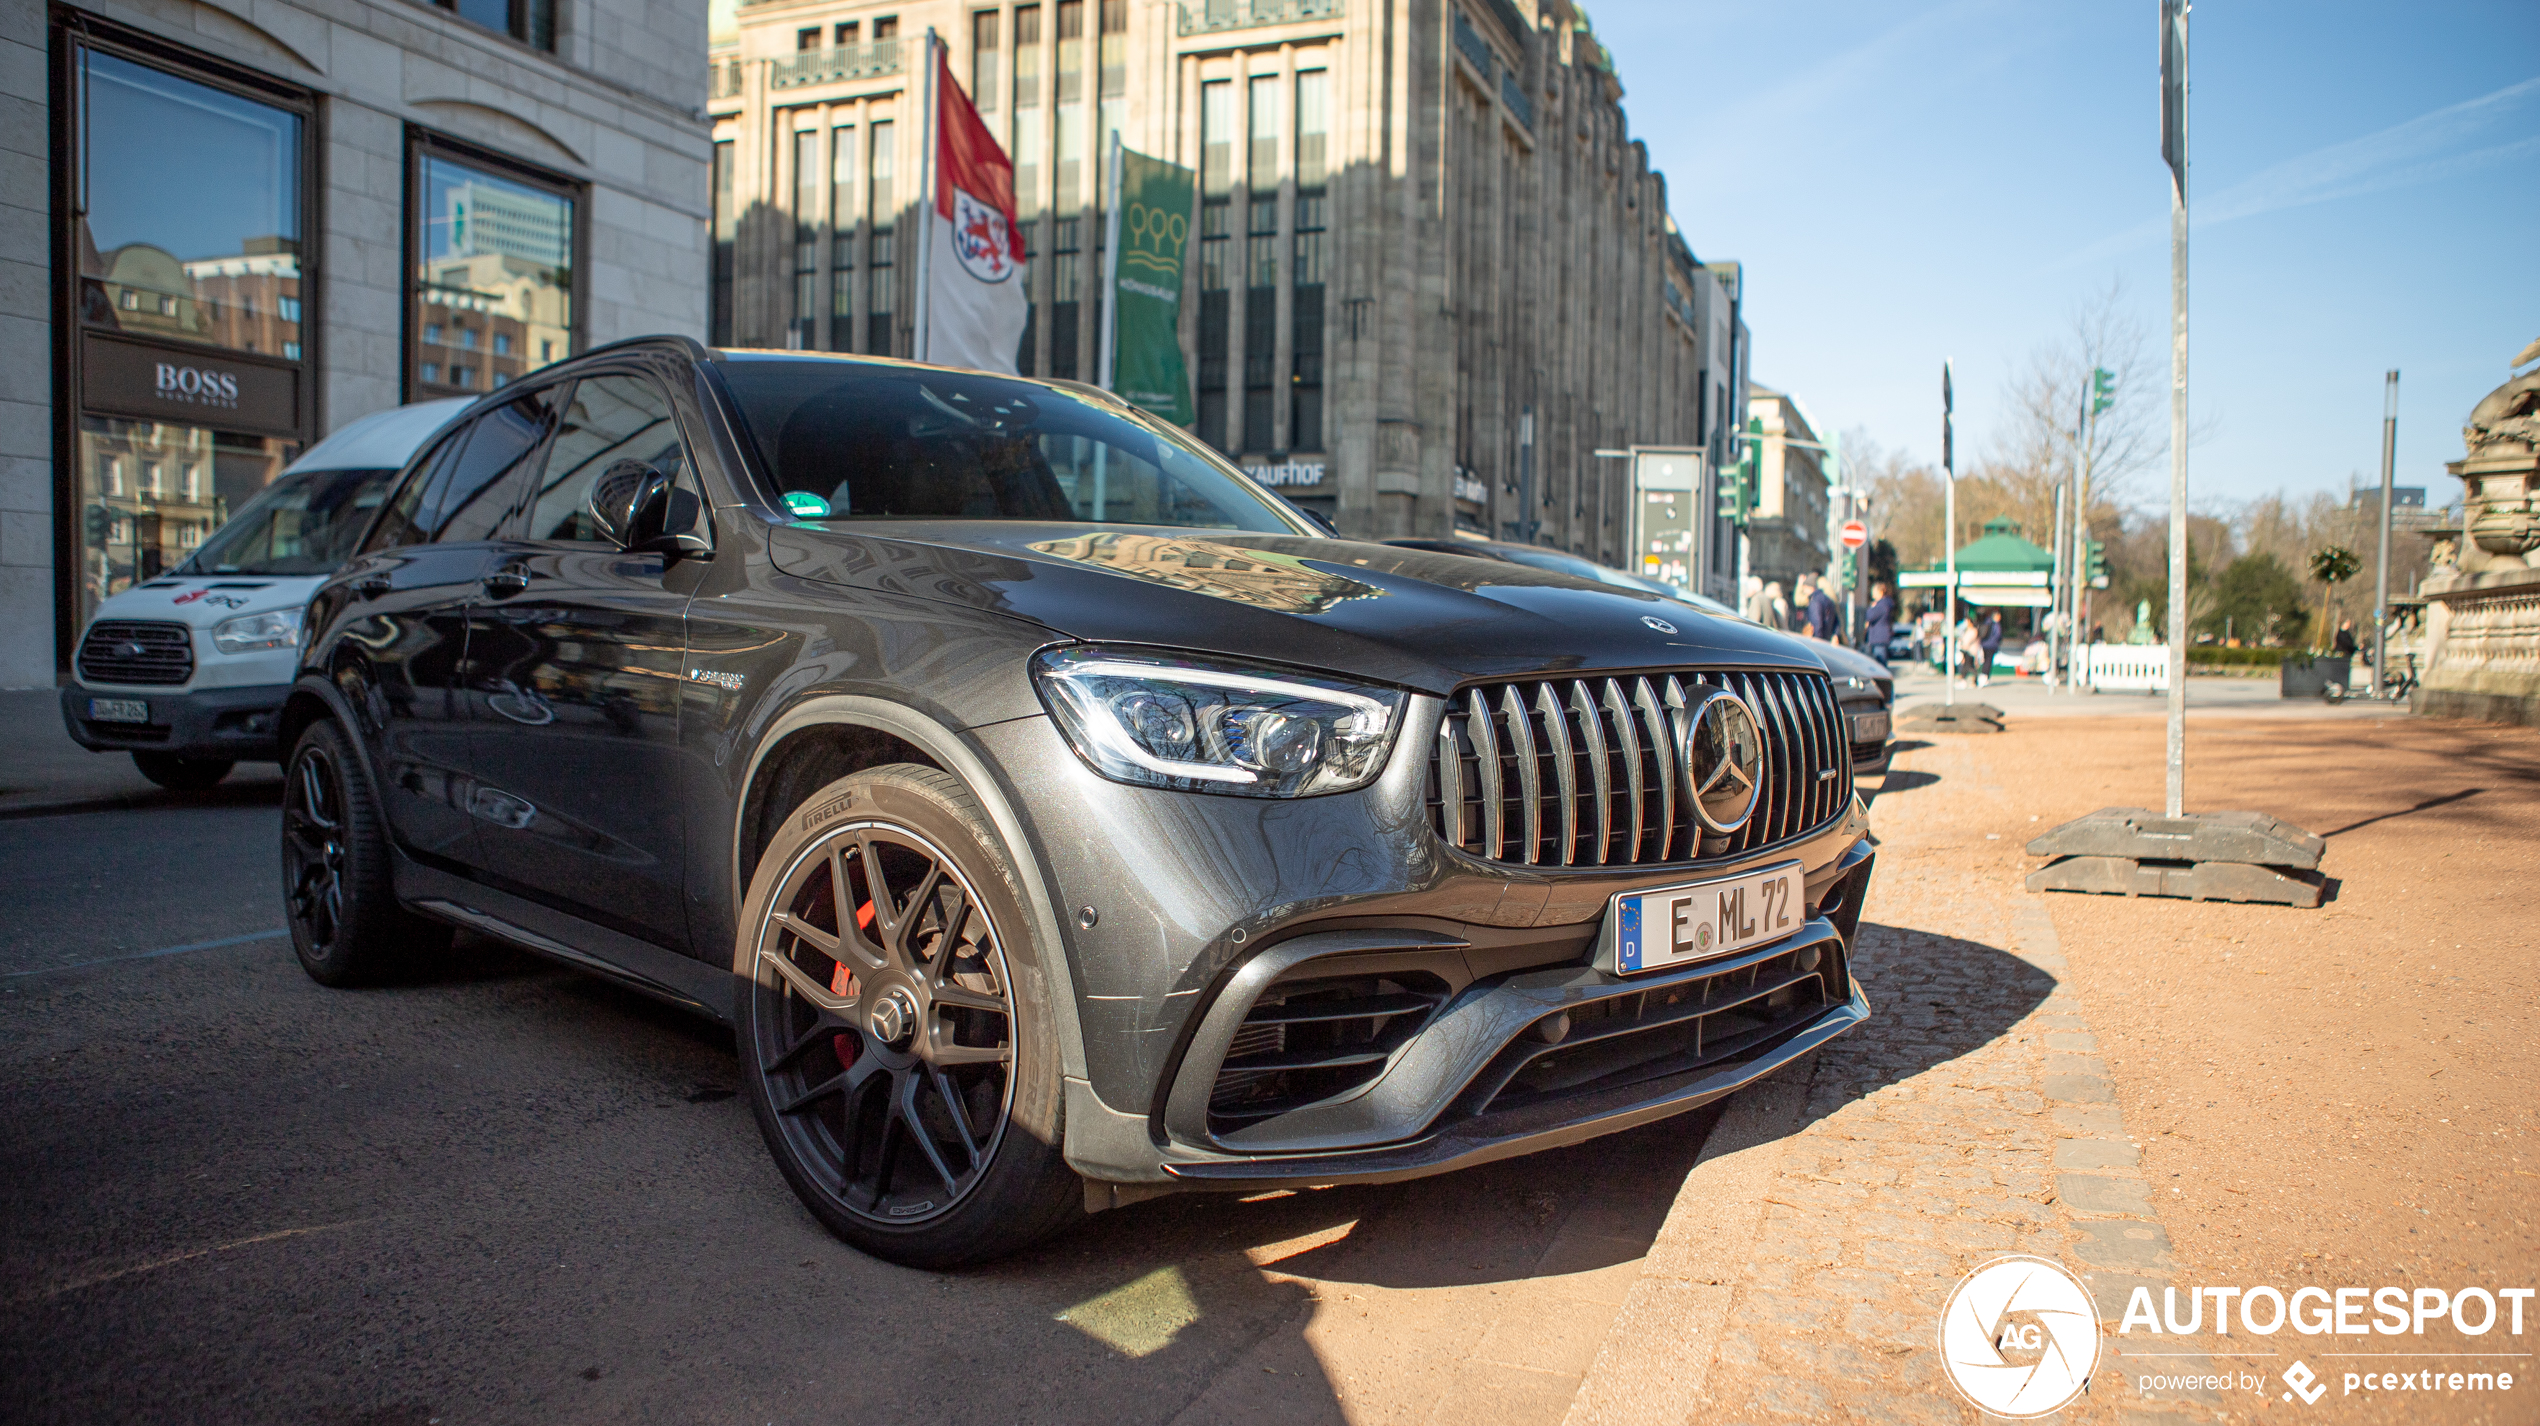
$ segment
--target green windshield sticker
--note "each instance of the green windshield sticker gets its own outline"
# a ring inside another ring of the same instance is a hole
[[[831,515],[831,507],[823,497],[806,491],[787,491],[781,499],[789,513],[801,518],[819,518]]]

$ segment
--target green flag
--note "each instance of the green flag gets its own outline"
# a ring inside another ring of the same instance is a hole
[[[1116,150],[1115,205],[1111,214],[1112,291],[1108,314],[1111,332],[1108,388],[1138,407],[1179,425],[1195,420],[1190,382],[1178,334],[1178,317],[1195,190],[1193,170],[1123,149]]]

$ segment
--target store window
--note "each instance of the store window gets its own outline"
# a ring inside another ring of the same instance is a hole
[[[73,266],[59,297],[75,314],[75,353],[64,412],[76,457],[63,479],[70,548],[58,608],[63,648],[104,598],[179,566],[239,507],[271,481],[305,440],[308,332],[302,324],[309,107],[304,95],[254,89],[125,48],[89,30],[62,48],[76,102],[60,131],[71,202],[61,213]]]
[[[789,329],[787,345],[801,350],[817,347],[818,293],[820,266],[820,204],[827,190],[819,158],[821,132],[816,129],[799,129],[793,135],[792,164],[795,188],[793,211],[794,247],[794,317]]]
[[[853,349],[854,251],[856,222],[853,192],[856,132],[853,126],[841,125],[832,128],[830,187],[832,226],[830,246],[832,273],[831,348],[841,351]]]
[[[576,258],[580,197],[575,187],[485,160],[417,132],[411,149],[412,197],[409,215],[415,264],[410,310],[409,400],[481,395],[572,352],[577,346]]]
[[[1233,173],[1233,86],[1229,80],[1213,80],[1201,85],[1201,185],[1200,304],[1198,327],[1197,435],[1224,450],[1228,442],[1228,349],[1231,338],[1231,212]]]
[[[868,237],[865,353],[893,356],[896,331],[895,221],[898,209],[895,187],[895,123],[885,119],[868,125]]]
[[[1328,223],[1327,154],[1329,124],[1329,71],[1313,70],[1296,74],[1295,193],[1291,279],[1291,358],[1288,450],[1323,451],[1323,372]]]

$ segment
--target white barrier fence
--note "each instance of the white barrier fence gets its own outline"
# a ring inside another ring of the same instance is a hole
[[[2154,692],[2167,690],[2169,648],[2165,645],[2140,645],[2096,643],[2079,645],[2073,654],[2072,671],[2074,686],[2098,692]]]

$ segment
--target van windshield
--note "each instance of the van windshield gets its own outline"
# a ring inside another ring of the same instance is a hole
[[[289,473],[258,492],[175,573],[185,574],[324,575],[333,572],[349,554],[399,472],[391,467]]]
[[[1286,534],[1313,533],[1233,469],[1175,428],[1130,415],[1098,398],[1057,387],[975,373],[819,359],[744,358],[727,360],[721,369],[782,502],[797,518],[835,520],[962,519],[1143,524]]]

